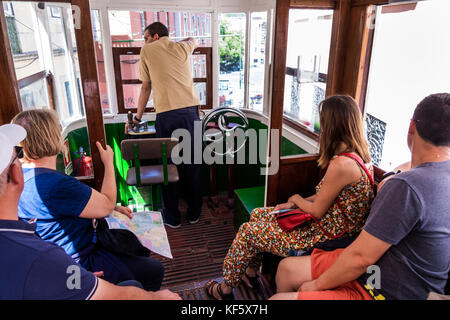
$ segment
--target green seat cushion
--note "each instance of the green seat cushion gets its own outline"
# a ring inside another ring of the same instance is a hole
[[[235,189],[234,215],[234,226],[237,231],[242,223],[249,221],[252,210],[256,208],[263,207],[264,205],[265,187],[263,186],[256,187],[239,189]]]

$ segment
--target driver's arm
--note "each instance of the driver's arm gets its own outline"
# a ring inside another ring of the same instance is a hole
[[[138,107],[136,116],[137,118],[142,120],[142,117],[151,94],[152,86],[151,87],[151,82],[147,81],[144,81],[143,80],[138,102]]]

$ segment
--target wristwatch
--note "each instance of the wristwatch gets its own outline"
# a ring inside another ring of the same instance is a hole
[[[134,119],[135,121],[140,122],[143,120],[138,118],[137,118],[136,114],[134,117]]]

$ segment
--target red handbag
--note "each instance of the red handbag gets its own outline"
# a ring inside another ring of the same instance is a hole
[[[284,232],[288,232],[292,230],[296,227],[303,224],[308,221],[313,220],[314,217],[310,214],[308,214],[300,210],[293,210],[286,213],[283,213],[276,216],[277,222],[280,227]]]
[[[348,227],[347,220],[344,211],[343,211],[338,198],[337,197],[335,201],[343,218],[345,229],[339,234],[335,236],[324,230],[320,224],[318,219],[310,214],[309,214],[297,209],[284,213],[280,214],[276,216],[277,222],[280,227],[284,232],[288,232],[301,225],[311,220],[317,222],[319,228],[329,237],[335,239],[340,237],[345,234],[346,230]],[[345,156],[354,159],[363,169],[368,177],[372,187],[375,191],[374,181],[369,171],[362,160],[358,157],[352,154],[347,153],[343,153],[338,156]]]
[[[320,224],[318,219],[310,214],[304,212],[300,210],[294,210],[284,213],[280,214],[276,216],[277,222],[279,226],[284,232],[288,232],[305,223],[311,220],[315,221],[320,229],[329,237],[334,239],[340,237],[345,234],[347,227],[347,220],[343,212],[339,203],[337,201],[337,204],[340,210],[344,220],[345,229],[339,234],[335,236],[326,231]]]

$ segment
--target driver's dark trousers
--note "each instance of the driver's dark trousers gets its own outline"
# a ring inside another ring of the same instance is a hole
[[[199,121],[198,106],[193,106],[161,113],[157,113],[155,126],[157,138],[170,138],[175,130],[180,129],[185,129],[189,131],[191,138],[191,160],[190,164],[182,164],[177,166],[180,178],[180,182],[170,184],[166,187],[163,186],[162,196],[163,198],[163,214],[164,222],[175,226],[181,223],[180,214],[178,209],[179,197],[182,187],[185,191],[186,199],[188,207],[187,212],[187,220],[194,221],[198,219],[201,213],[202,202],[201,179],[201,164],[194,164],[194,122]]]

